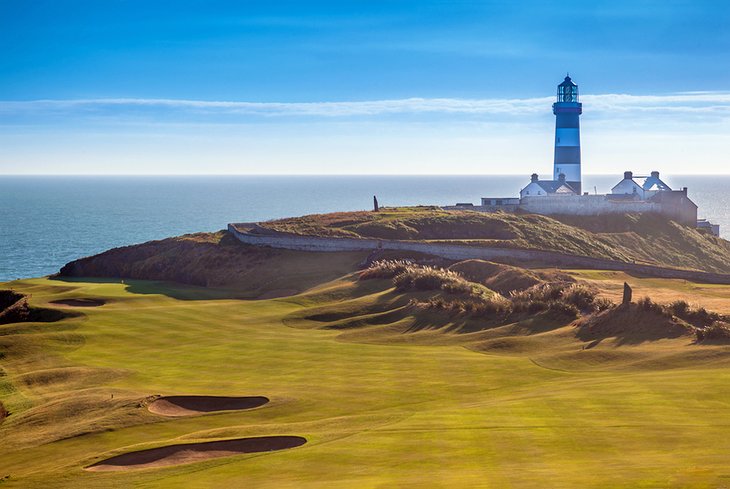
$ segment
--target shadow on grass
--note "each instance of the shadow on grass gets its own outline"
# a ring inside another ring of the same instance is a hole
[[[178,300],[213,300],[234,299],[249,300],[257,298],[257,294],[241,290],[222,288],[212,288],[188,285],[171,282],[97,277],[69,277],[51,276],[51,280],[69,283],[119,284],[125,286],[125,291],[132,294],[149,295],[163,295]]]
[[[636,304],[622,305],[598,313],[579,322],[576,331],[577,338],[586,342],[590,342],[587,348],[592,348],[596,346],[603,340],[609,338],[615,338],[618,346],[633,345],[665,339],[673,339],[693,334],[692,327],[677,321],[674,317],[661,314],[656,311],[645,309]]]

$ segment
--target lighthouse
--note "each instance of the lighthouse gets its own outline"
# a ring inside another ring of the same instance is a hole
[[[565,181],[577,194],[581,195],[581,162],[579,118],[582,112],[582,105],[578,100],[578,87],[567,75],[563,82],[557,86],[557,101],[553,105],[553,112],[556,117],[554,163],[554,180],[558,182],[564,174]]]

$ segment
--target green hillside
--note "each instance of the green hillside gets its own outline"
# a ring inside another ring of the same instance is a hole
[[[337,278],[355,269],[368,253],[347,253],[317,254],[244,245],[225,231],[215,233],[199,233],[113,249],[95,256],[79,259],[64,266],[58,274],[62,277],[87,277],[137,279],[166,281],[211,288],[209,293],[217,297],[230,296],[240,298],[270,297],[296,294],[320,283]]]
[[[449,211],[431,207],[410,207],[406,208],[385,208],[378,212],[348,212],[314,215],[270,221],[259,224],[266,229],[305,235],[464,242],[474,245],[546,250],[599,258],[725,273],[730,273],[730,242],[675,223],[661,216],[649,214],[593,217],[567,216],[551,217],[531,214],[487,213],[472,211]]]

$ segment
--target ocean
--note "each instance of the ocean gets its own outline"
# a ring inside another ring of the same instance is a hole
[[[223,230],[228,222],[255,221],[323,212],[371,209],[374,194],[382,205],[452,205],[458,202],[478,202],[482,196],[514,197],[529,179],[523,175],[474,175],[469,176],[0,176],[0,282],[21,278],[44,276],[56,272],[67,262],[115,247],[194,232]],[[730,176],[676,176],[662,178],[673,188],[689,187],[689,197],[699,205],[699,215],[720,224],[723,237],[730,238]],[[584,177],[584,190],[605,193],[621,179],[617,176],[589,175]]]

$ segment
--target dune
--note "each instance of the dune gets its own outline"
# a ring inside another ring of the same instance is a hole
[[[306,443],[306,439],[298,436],[265,436],[259,437],[245,438],[208,442],[180,444],[126,453],[90,465],[85,469],[91,471],[122,471],[135,469],[152,468],[191,463],[210,459],[242,454],[274,451],[298,447]]]

